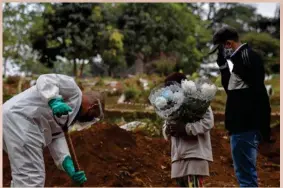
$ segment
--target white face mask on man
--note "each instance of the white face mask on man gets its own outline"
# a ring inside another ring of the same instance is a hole
[[[225,42],[222,46],[223,51],[223,55],[225,59],[229,59],[232,55],[234,53],[234,49],[232,47],[232,42],[228,40],[228,41]]]
[[[229,59],[234,52],[235,51],[231,48],[224,48],[223,51],[223,55],[225,59]]]

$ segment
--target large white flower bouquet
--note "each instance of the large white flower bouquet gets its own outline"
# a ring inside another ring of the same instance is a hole
[[[209,106],[211,101],[214,97],[218,88],[208,80],[199,80],[195,82],[187,80],[183,80],[181,84],[173,82],[168,86],[162,85],[155,88],[151,91],[149,98],[150,102],[154,107],[157,114],[162,118],[166,120],[176,120],[176,119],[187,122],[194,122],[200,120],[206,112]]]

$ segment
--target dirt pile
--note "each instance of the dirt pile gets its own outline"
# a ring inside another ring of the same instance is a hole
[[[72,134],[72,139],[81,168],[85,170],[88,180],[85,186],[126,186],[130,187],[137,186],[174,186],[173,182],[170,178],[170,148],[169,143],[165,143],[165,141],[160,139],[154,139],[138,134],[132,134],[114,125],[110,125],[100,124],[86,131],[76,132]],[[50,155],[48,149],[45,151],[46,177],[46,186],[74,186],[67,176],[56,168]],[[6,153],[4,156],[4,186],[9,186],[10,176],[10,171]]]
[[[129,187],[146,186],[157,186],[161,187],[168,186],[176,186],[175,182],[170,177],[170,144],[162,139],[150,138],[139,133],[133,134],[122,129],[114,125],[110,125],[100,124],[88,130],[71,134],[81,168],[86,171],[88,180],[85,186],[125,186]],[[234,175],[230,151],[229,140],[224,130],[215,129],[211,132],[212,138],[214,161],[210,167],[211,176],[205,179],[205,186],[215,186],[219,187],[228,186],[238,186]],[[279,167],[271,163],[278,162],[275,156],[280,154],[279,133],[276,129],[277,141],[272,150],[268,155],[264,156],[260,154],[258,160],[259,179],[260,186],[266,187],[269,186],[280,186],[280,171]],[[45,150],[46,174],[47,172],[46,186],[74,186],[67,176],[56,168],[50,155],[48,150]],[[11,180],[9,162],[6,154],[4,154],[3,165],[3,180],[4,186],[9,186]]]

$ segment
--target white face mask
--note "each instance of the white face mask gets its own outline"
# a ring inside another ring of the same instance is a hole
[[[223,50],[223,54],[224,58],[228,59],[229,58],[230,58],[234,51],[232,48],[224,48]]]

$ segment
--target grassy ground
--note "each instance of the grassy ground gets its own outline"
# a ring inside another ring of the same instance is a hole
[[[272,80],[268,81],[266,81],[266,84],[268,84],[272,85],[273,91],[274,92],[270,99],[271,107],[273,112],[280,112],[280,75],[275,75]]]
[[[266,84],[268,84],[272,85],[273,90],[273,94],[270,98],[271,108],[272,108],[272,112],[279,112],[280,110],[280,75],[275,75],[272,80],[268,81],[266,81]],[[216,95],[214,100],[212,101],[211,105],[214,111],[224,111],[225,109],[226,99],[226,95],[225,91],[221,91],[219,90]],[[119,96],[112,96],[107,99],[107,106],[110,108],[124,108],[136,110],[145,110],[144,107],[136,105],[127,106],[119,104],[115,104],[115,100],[117,103],[118,97]],[[148,103],[147,97],[149,93],[150,92],[142,93],[138,92],[135,94],[133,94],[137,96],[132,98],[130,101],[133,102],[137,102]],[[133,85],[137,84],[136,81],[131,81],[129,78],[126,82],[131,84],[128,84],[133,87],[139,87]],[[161,79],[155,79],[158,80],[157,83],[160,83],[160,80],[163,80]],[[152,88],[154,86],[152,82],[151,83]]]
[[[144,92],[141,85],[138,80],[141,78],[148,80],[150,89],[154,88],[155,86],[160,84],[164,78],[156,75],[146,76],[148,75],[140,75],[140,76],[124,79],[102,78],[93,78],[79,81],[83,88],[87,90],[106,90],[104,89],[112,90],[111,86],[106,84],[112,81],[119,81],[115,92],[111,94],[107,94],[106,105],[107,108],[116,109],[130,109],[140,111],[146,110],[144,106],[138,105],[131,105],[117,104],[117,101],[123,92],[125,94],[128,102],[139,103],[148,103],[148,97],[150,93],[150,90]],[[272,80],[266,82],[266,84],[272,85],[274,93],[270,98],[271,106],[273,112],[280,112],[280,75],[275,75]],[[10,98],[18,92],[17,87],[18,78],[10,78],[5,81],[4,79],[3,90],[3,100],[4,102]],[[226,95],[225,91],[218,91],[216,96],[211,105],[214,111],[225,111]],[[27,82],[24,84],[23,90],[29,87]],[[218,83],[220,79],[214,79],[213,81]],[[92,83],[96,83],[95,85]]]

